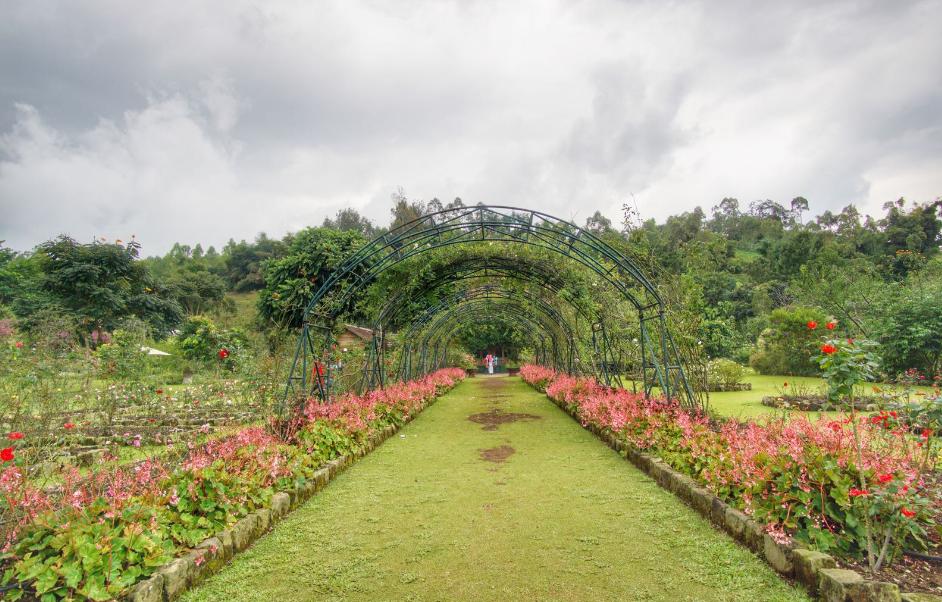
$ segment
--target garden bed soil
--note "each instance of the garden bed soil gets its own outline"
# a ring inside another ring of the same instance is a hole
[[[929,593],[942,597],[942,561],[932,561],[911,557],[905,555],[895,561],[894,564],[881,570],[878,579],[898,584],[901,591],[910,592]],[[926,490],[931,503],[931,510],[937,525],[942,525],[942,472],[937,471],[926,477]],[[928,549],[924,551],[916,551],[942,559],[942,536],[937,530],[928,534]],[[865,558],[857,561],[837,559],[841,565],[865,574],[869,571]]]

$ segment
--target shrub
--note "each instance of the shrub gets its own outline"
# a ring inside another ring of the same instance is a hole
[[[710,361],[708,365],[708,374],[709,382],[718,384],[725,388],[732,388],[742,383],[746,373],[746,368],[731,360],[721,358]]]
[[[818,374],[813,357],[817,352],[817,338],[815,330],[808,328],[807,324],[812,323],[823,326],[826,322],[826,316],[816,308],[777,308],[770,313],[770,326],[763,331],[757,342],[757,349],[750,358],[750,365],[761,374],[778,374],[812,376]]]
[[[238,355],[247,345],[247,338],[240,329],[221,329],[210,319],[204,316],[193,316],[186,321],[179,335],[179,347],[184,357],[194,360],[204,362],[220,361],[227,367],[231,369],[234,365],[235,359]]]
[[[98,367],[100,376],[132,381],[141,380],[147,365],[147,356],[142,349],[147,339],[145,325],[138,321],[129,321],[121,328],[114,331],[110,338],[110,342],[100,345],[97,350],[96,354],[99,361]]]

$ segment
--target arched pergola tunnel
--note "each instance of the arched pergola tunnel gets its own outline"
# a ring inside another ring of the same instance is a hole
[[[541,298],[493,286],[486,286],[462,291],[431,307],[405,331],[400,378],[409,379],[428,371],[424,358],[428,356],[430,346],[434,345],[435,349],[447,347],[459,326],[467,324],[468,319],[481,321],[511,314],[523,324],[527,325],[532,335],[537,337],[541,331],[548,335],[552,343],[551,354],[547,356],[544,347],[541,359],[560,371],[572,372],[575,352],[575,339],[572,326],[559,310]],[[422,359],[420,372],[416,372],[412,366],[412,355],[417,352]],[[433,363],[429,369],[441,367],[439,363]]]
[[[371,241],[344,262],[317,290],[306,307],[302,329],[285,391],[282,411],[288,411],[296,400],[314,396],[328,401],[335,381],[330,377],[337,322],[371,286],[403,266],[421,266],[430,253],[459,249],[469,254],[457,255],[413,289],[394,291],[372,322],[375,332],[361,382],[364,388],[382,387],[390,379],[412,378],[440,366],[442,358],[458,331],[490,315],[513,321],[530,337],[535,359],[563,371],[595,374],[603,383],[617,384],[624,367],[615,350],[626,343],[613,341],[600,309],[582,306],[565,296],[566,281],[558,275],[558,264],[571,264],[614,292],[636,315],[637,376],[648,395],[655,389],[689,407],[703,407],[701,396],[691,386],[667,323],[666,308],[655,287],[630,258],[579,226],[540,212],[501,206],[479,206],[431,213]],[[402,346],[395,375],[386,372],[386,347],[394,329]],[[505,254],[482,257],[471,252],[482,248],[507,250]],[[525,248],[556,260],[540,261],[521,255]],[[578,361],[585,349],[589,361]],[[326,367],[326,378],[316,371]]]

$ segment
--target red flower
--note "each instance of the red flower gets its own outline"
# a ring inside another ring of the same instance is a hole
[[[928,428],[924,428],[921,433],[921,438],[926,439],[927,439],[931,436],[933,431],[932,430]]]
[[[63,425],[63,427],[67,430],[71,430],[75,428],[75,424],[70,422],[68,422]]]
[[[14,458],[14,447],[7,447],[0,450],[0,459],[4,462],[12,461]]]
[[[914,517],[916,513],[905,507],[904,506],[901,510],[901,514],[906,517],[908,518],[912,518]]]
[[[812,330],[816,329],[818,324],[817,322],[812,320],[813,321],[808,321],[806,325],[808,329]]]
[[[18,341],[14,344],[17,349],[21,349],[24,345],[22,341]]]
[[[847,341],[848,344],[853,345],[854,343],[854,339],[852,338],[848,338]]]
[[[24,434],[20,432],[12,432],[8,434],[8,439],[11,440],[20,440],[24,438]]]
[[[838,349],[833,345],[829,343],[821,346],[821,352],[828,355],[835,353]]]
[[[890,482],[894,478],[892,474],[883,474],[878,477],[878,479],[881,484],[885,484]]]
[[[159,395],[161,395],[163,392],[163,390],[161,389],[156,389],[155,393]]]
[[[834,330],[836,326],[836,322],[830,321],[825,324],[825,328],[829,330]]]
[[[870,492],[867,490],[855,489],[857,488],[851,488],[848,493],[850,497],[854,497],[869,496]]]
[[[218,357],[222,360],[224,360],[229,357],[230,353],[227,348],[221,348],[218,352]]]

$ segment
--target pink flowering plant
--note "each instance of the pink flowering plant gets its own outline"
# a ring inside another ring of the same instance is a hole
[[[520,370],[523,378],[575,412],[584,425],[592,425],[610,431],[635,448],[656,454],[676,469],[686,473],[763,524],[770,535],[779,541],[798,540],[821,550],[852,556],[869,554],[875,533],[881,533],[879,554],[886,545],[885,561],[893,558],[902,543],[920,543],[931,520],[926,508],[925,484],[918,467],[911,433],[871,422],[866,416],[811,420],[801,416],[787,420],[776,418],[742,423],[735,420],[720,421],[686,410],[673,401],[601,386],[592,379],[559,374],[550,376],[546,368],[525,366]],[[886,544],[885,533],[893,533]]]
[[[273,493],[308,482],[323,464],[341,455],[357,452],[374,430],[401,423],[427,401],[449,389],[466,376],[462,369],[444,369],[412,382],[399,383],[363,396],[348,396],[327,405],[310,400],[287,440],[262,427],[248,427],[231,434],[184,446],[181,457],[166,456],[124,465],[112,456],[94,470],[83,472],[73,468],[62,471],[60,485],[53,490],[36,488],[12,460],[0,467],[0,508],[2,519],[0,596],[3,600],[40,599],[44,601],[83,599],[102,601],[119,598],[127,589],[165,563],[270,502]],[[13,444],[19,441],[21,433],[11,433]]]

